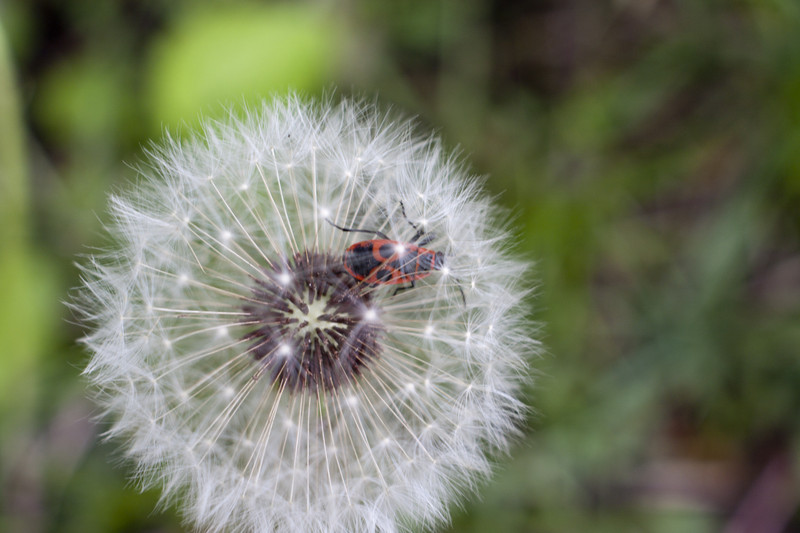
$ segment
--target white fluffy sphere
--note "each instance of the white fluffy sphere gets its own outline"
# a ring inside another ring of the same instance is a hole
[[[86,371],[111,422],[109,435],[121,438],[143,484],[162,486],[165,501],[179,500],[186,518],[198,527],[230,531],[394,531],[431,526],[447,519],[447,505],[489,473],[491,454],[505,449],[525,409],[518,396],[529,355],[537,350],[522,303],[526,292],[519,282],[527,265],[507,255],[507,234],[497,227],[493,207],[459,163],[444,153],[437,138],[418,138],[408,122],[394,122],[370,105],[351,101],[310,103],[291,97],[266,104],[258,111],[207,126],[201,134],[184,141],[168,139],[152,152],[135,188],[112,198],[114,248],[85,262],[83,284],[75,304],[90,326],[84,341],[92,355]]]

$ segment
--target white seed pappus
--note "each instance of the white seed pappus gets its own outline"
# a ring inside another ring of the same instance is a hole
[[[92,356],[85,371],[110,423],[108,435],[121,440],[143,486],[161,486],[165,502],[177,501],[187,520],[199,528],[224,531],[388,532],[431,527],[448,520],[448,506],[490,474],[492,455],[505,450],[526,409],[517,396],[528,375],[526,360],[538,350],[525,315],[523,277],[527,265],[506,253],[508,235],[495,223],[495,209],[459,162],[444,152],[438,139],[417,137],[410,122],[395,121],[369,104],[349,100],[309,102],[291,96],[206,127],[188,141],[169,138],[151,151],[135,187],[111,198],[113,247],[83,262],[83,282],[74,303],[88,327],[84,342]],[[424,247],[444,254],[444,266],[400,293],[395,286],[356,283],[341,268],[342,252],[353,243],[377,237],[338,230],[331,222],[343,227],[375,229],[403,243],[416,233],[413,223],[434,238]]]

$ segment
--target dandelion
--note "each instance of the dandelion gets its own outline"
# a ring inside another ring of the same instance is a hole
[[[524,316],[520,279],[527,265],[506,254],[507,235],[495,225],[494,209],[459,163],[445,153],[436,138],[418,138],[409,122],[395,122],[368,104],[353,101],[310,103],[292,97],[264,104],[259,111],[206,126],[202,134],[181,142],[170,138],[152,152],[135,189],[112,198],[114,247],[85,261],[83,285],[75,304],[90,326],[84,341],[93,357],[85,370],[110,421],[109,436],[121,439],[143,486],[161,486],[165,502],[178,501],[188,521],[203,529],[232,531],[397,531],[430,527],[447,520],[447,506],[489,475],[492,455],[505,450],[526,409],[518,398],[528,356],[537,349]],[[377,277],[357,279],[344,252],[357,241],[374,241],[382,236],[395,241],[397,256],[373,256],[374,264],[359,264]],[[372,267],[411,273],[412,283],[393,283]],[[425,259],[417,245],[437,254]]]

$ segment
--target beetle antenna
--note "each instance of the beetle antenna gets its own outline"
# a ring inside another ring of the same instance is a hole
[[[416,232],[409,242],[416,243],[422,236],[426,234],[425,230],[419,227],[419,225],[411,221],[407,216],[405,210],[404,204],[402,200],[399,201],[401,208],[402,214],[407,222],[416,230]],[[432,236],[426,243],[433,239]],[[422,243],[417,245],[422,246]]]
[[[399,201],[400,204],[402,213],[405,219],[415,230],[419,230],[418,225],[412,222],[411,221],[408,217],[405,210],[404,204],[402,200]]]
[[[377,235],[382,238],[387,240],[391,240],[387,235],[377,230],[364,229],[354,228],[346,228],[338,225],[334,223],[329,219],[324,219],[330,224],[336,228],[343,231],[348,232],[357,232]]]

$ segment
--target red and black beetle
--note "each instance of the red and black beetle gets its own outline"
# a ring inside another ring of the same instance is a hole
[[[345,232],[357,232],[377,235],[381,238],[357,242],[348,247],[343,254],[344,269],[357,280],[372,285],[388,285],[411,284],[396,289],[395,294],[405,289],[415,287],[415,281],[428,276],[435,270],[443,270],[444,266],[445,253],[423,248],[436,237],[425,232],[407,218],[404,205],[400,202],[403,215],[416,232],[409,242],[394,240],[377,230],[341,227],[328,220],[331,225]],[[465,298],[462,288],[458,286],[464,302]]]

